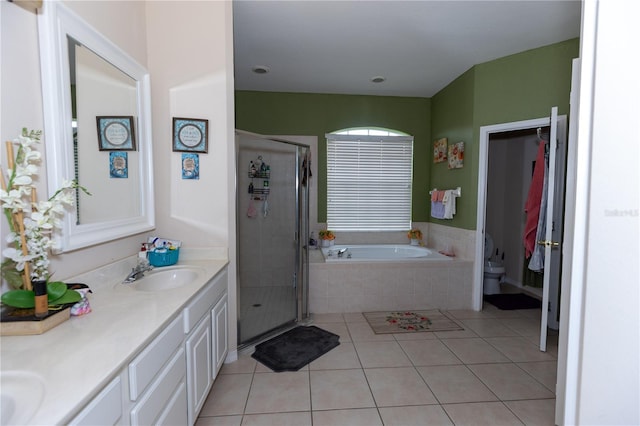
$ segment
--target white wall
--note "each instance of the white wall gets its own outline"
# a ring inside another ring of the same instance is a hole
[[[570,309],[562,314],[569,320],[567,359],[567,385],[565,422],[569,424],[626,425],[640,425],[640,284],[640,166],[640,91],[637,52],[640,35],[640,3],[634,0],[600,1],[589,0],[584,3],[581,45],[581,72],[575,195],[575,210],[572,214],[575,226],[572,244]],[[561,356],[559,365],[565,364]]]
[[[229,334],[231,352],[236,348],[235,240],[234,163],[234,135],[232,6],[230,1],[155,1],[146,3],[147,13],[148,67],[151,75],[153,126],[153,134],[157,235],[181,239],[184,245],[190,247],[229,247],[230,268],[229,279]],[[208,119],[208,154],[199,154],[200,168],[200,180],[183,180],[181,176],[181,153],[172,151],[172,117]]]

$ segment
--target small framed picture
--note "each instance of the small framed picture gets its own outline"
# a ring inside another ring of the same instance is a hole
[[[132,116],[96,116],[97,126],[99,149],[101,151],[136,151],[136,141],[135,136],[134,121]]]
[[[173,152],[183,152],[208,153],[208,120],[201,119],[177,118],[173,117]]]
[[[442,138],[434,141],[434,163],[444,162],[447,158],[447,146],[448,138]]]
[[[455,169],[462,168],[464,164],[464,142],[461,141],[457,143],[449,145],[448,150],[448,169]]]
[[[128,178],[128,156],[127,152],[115,151],[109,152],[110,170],[110,178]]]
[[[199,155],[192,153],[182,153],[182,179],[186,179],[199,180]]]

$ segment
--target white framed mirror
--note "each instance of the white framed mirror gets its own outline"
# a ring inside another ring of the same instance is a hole
[[[49,193],[53,194],[62,184],[63,180],[76,180],[93,195],[88,196],[80,191],[76,194],[76,206],[64,218],[64,225],[60,236],[62,252],[66,252],[151,230],[155,227],[153,180],[150,84],[149,74],[146,69],[80,17],[59,1],[47,1],[38,15],[38,21],[43,89],[44,133],[48,186]]]

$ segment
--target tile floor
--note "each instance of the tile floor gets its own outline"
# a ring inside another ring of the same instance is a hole
[[[487,304],[482,312],[464,311],[448,311],[450,315],[462,324],[465,330],[461,331],[374,335],[361,313],[315,315],[313,324],[339,335],[341,344],[298,372],[275,373],[246,354],[236,362],[224,365],[202,410],[196,425],[337,425],[554,425],[557,342],[557,333],[550,333],[547,353],[540,352],[537,348],[540,310],[501,311]]]

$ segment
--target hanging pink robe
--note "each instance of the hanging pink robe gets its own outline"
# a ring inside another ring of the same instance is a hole
[[[525,250],[525,255],[528,259],[534,250],[536,242],[536,237],[544,182],[545,160],[545,147],[546,141],[541,140],[539,144],[534,171],[525,206],[526,219],[523,239]]]

